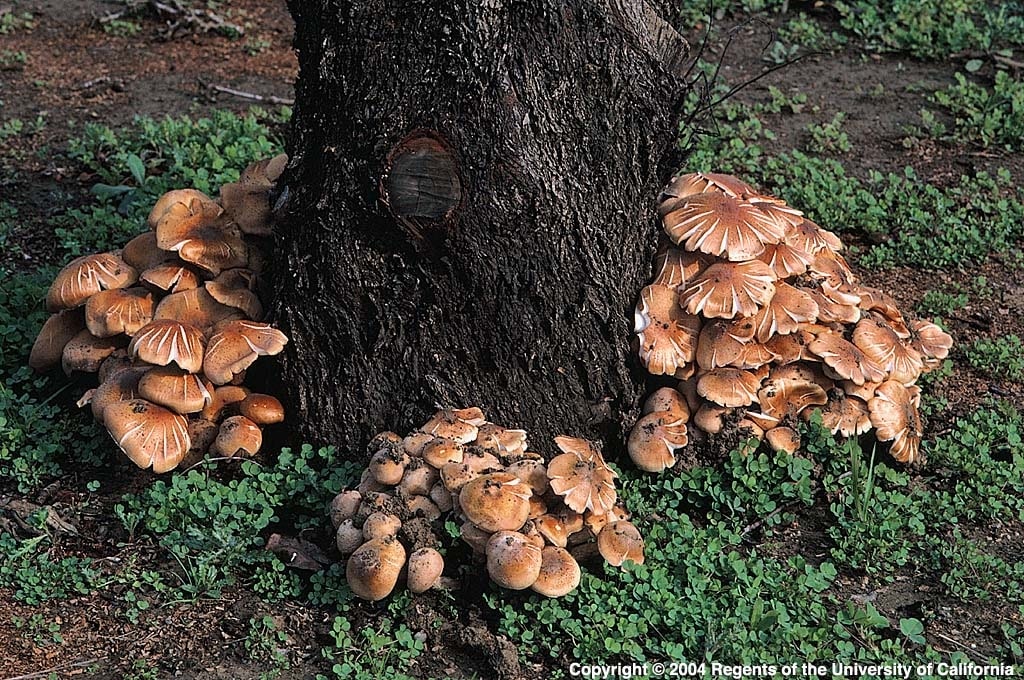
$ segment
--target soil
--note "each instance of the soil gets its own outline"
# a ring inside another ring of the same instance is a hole
[[[235,40],[216,33],[187,32],[169,40],[160,36],[164,23],[152,17],[141,18],[142,31],[131,38],[106,34],[97,19],[125,7],[121,1],[18,0],[14,8],[34,14],[35,28],[0,36],[0,51],[24,51],[30,58],[23,67],[0,72],[0,120],[46,118],[46,128],[15,145],[9,159],[0,164],[0,195],[16,203],[25,225],[19,244],[30,260],[53,259],[48,235],[34,228],[65,209],[88,188],[58,152],[88,122],[123,125],[136,115],[201,114],[218,107],[245,111],[254,101],[213,90],[221,86],[287,101],[298,64],[290,46],[293,27],[283,0],[231,0],[230,19],[245,25],[246,36]],[[119,598],[101,594],[30,606],[21,604],[0,588],[0,678],[53,670],[57,677],[122,677],[139,658],[153,661],[163,677],[229,679],[258,677],[265,668],[248,660],[244,644],[249,618],[270,614],[288,634],[286,645],[292,665],[280,678],[308,678],[330,670],[318,651],[328,641],[333,611],[290,603],[268,605],[246,591],[227,588],[221,598],[148,610],[137,625],[127,624]],[[764,116],[766,124],[778,135],[769,150],[804,146],[806,124],[827,121],[839,110],[847,113],[845,128],[857,150],[840,158],[854,176],[913,168],[924,181],[951,186],[962,175],[1006,166],[1019,184],[1024,182],[1024,157],[934,142],[905,145],[906,127],[917,124],[928,91],[952,82],[958,65],[868,55],[851,47],[837,54],[810,57],[757,81],[736,95],[739,102],[765,101],[769,85],[810,97],[802,113]],[[948,411],[928,425],[929,435],[942,430],[954,416],[969,413],[988,397],[1024,398],[1022,385],[977,374],[963,360],[963,347],[979,337],[1024,333],[1020,312],[1022,275],[996,258],[964,271],[926,272],[898,269],[859,272],[863,281],[892,293],[902,308],[913,308],[928,290],[961,287],[983,274],[993,295],[958,312],[949,321],[959,349],[954,350],[955,373],[934,389],[949,400]],[[468,582],[458,594],[460,618],[452,621],[451,607],[441,596],[416,598],[405,617],[412,630],[426,634],[428,649],[412,671],[425,677],[548,677],[552,661],[520,664],[513,641],[497,636],[480,602],[480,584]],[[150,548],[127,539],[110,509],[120,496],[147,484],[147,477],[124,468],[112,469],[102,487],[117,489],[100,499],[63,488],[59,481],[27,502],[54,505],[79,531],[60,540],[60,556],[88,556],[114,567],[134,558],[146,568],[171,570]],[[869,590],[863,577],[843,574],[832,589],[839,599],[872,600],[891,617],[919,615],[923,607],[939,615],[950,651],[989,652],[1000,642],[999,621],[1019,620],[1019,613],[993,603],[983,611],[943,597],[935,586],[903,577],[879,590]],[[746,538],[771,555],[801,554],[818,563],[829,551],[823,498],[815,507],[796,510],[796,520],[767,538],[755,529]],[[761,75],[767,67],[759,49],[768,41],[767,27],[742,27],[725,55],[720,44],[711,46],[708,59],[723,58],[722,78],[733,84]],[[987,529],[986,540],[1004,559],[1020,559],[1021,524],[1016,521]],[[13,623],[36,614],[60,624],[64,644],[40,644]],[[359,607],[354,627],[373,620],[375,607]],[[266,47],[246,51],[249,39]]]

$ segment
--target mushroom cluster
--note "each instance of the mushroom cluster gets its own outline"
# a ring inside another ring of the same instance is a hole
[[[260,320],[264,311],[255,290],[261,266],[258,238],[271,234],[270,193],[288,161],[284,155],[251,164],[236,183],[223,185],[219,202],[193,189],[171,191],[159,198],[147,219],[150,230],[131,240],[120,250],[76,258],[57,275],[48,292],[45,305],[52,315],[44,324],[32,348],[28,365],[41,373],[60,366],[69,377],[79,373],[98,373],[98,386],[85,392],[78,406],[89,405],[95,419],[103,424],[124,453],[140,467],[164,473],[183,463],[201,459],[208,452],[218,456],[255,455],[262,443],[262,426],[280,422],[285,418],[280,402],[272,396],[254,393],[242,385],[246,370],[260,356],[279,354],[288,340],[283,333]]]
[[[491,580],[503,587],[516,590],[529,589],[551,598],[565,595],[578,585],[581,573],[578,561],[599,555],[616,567],[628,560],[643,563],[643,540],[616,495],[616,473],[606,464],[600,452],[587,440],[562,436],[554,438],[560,453],[546,463],[542,456],[527,449],[526,432],[489,423],[478,407],[439,411],[419,429],[404,438],[390,431],[379,434],[370,441],[368,466],[357,489],[341,491],[332,501],[331,514],[338,550],[347,557],[346,578],[356,596],[376,602],[390,594],[403,577],[413,594],[444,585],[444,561],[437,549],[440,544],[434,531],[448,517],[459,523],[461,538],[485,564]]]
[[[761,193],[732,175],[693,173],[677,176],[659,196],[659,211],[664,231],[652,282],[642,290],[634,315],[640,358],[650,374],[679,379],[678,387],[663,387],[650,396],[628,439],[628,453],[639,468],[656,473],[675,464],[677,452],[688,444],[688,424],[713,435],[730,423],[780,450],[795,451],[801,445],[795,423],[820,407],[824,424],[833,433],[854,437],[873,429],[879,441],[891,442],[891,454],[902,463],[917,460],[922,432],[917,377],[938,367],[951,350],[952,338],[932,322],[906,319],[888,294],[859,283],[841,254],[842,241],[781,200]]]

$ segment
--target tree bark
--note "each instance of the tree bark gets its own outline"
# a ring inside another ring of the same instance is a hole
[[[405,0],[291,0],[300,65],[282,221],[278,227],[271,284],[274,319],[291,338],[276,373],[297,434],[304,442],[338,444],[345,455],[361,456],[368,437],[384,428],[404,432],[423,422],[438,407],[479,406],[497,424],[527,429],[536,450],[551,453],[551,437],[561,432],[621,444],[624,425],[634,419],[644,375],[631,348],[633,304],[649,275],[656,242],[655,198],[674,167],[687,44],[666,19],[667,11],[643,0],[455,0],[445,3]]]

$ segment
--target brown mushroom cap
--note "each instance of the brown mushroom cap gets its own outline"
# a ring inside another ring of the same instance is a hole
[[[871,422],[876,429],[876,435],[880,441],[893,441],[890,451],[896,460],[906,463],[913,463],[918,458],[920,441],[923,434],[919,411],[920,389],[915,386],[909,388],[895,380],[889,380],[882,383],[869,403],[869,410]]]
[[[216,387],[212,392],[212,400],[201,413],[201,417],[208,420],[219,421],[225,409],[244,400],[250,393],[248,389],[240,386],[228,385]]]
[[[793,333],[800,329],[801,325],[817,320],[820,309],[812,296],[800,289],[783,282],[777,282],[775,293],[767,305],[761,308],[755,316],[756,336],[759,342],[766,343],[774,337]]]
[[[256,284],[256,277],[252,271],[242,268],[237,268],[224,271],[214,279],[205,283],[206,289],[215,300],[222,304],[242,311],[248,319],[257,320],[261,319],[263,315],[263,307],[255,292]]]
[[[213,450],[220,456],[231,457],[238,455],[247,456],[256,454],[262,445],[262,432],[258,425],[243,416],[232,416],[221,423],[220,430],[213,446]]]
[[[196,413],[201,411],[213,400],[212,387],[207,384],[198,376],[174,367],[168,366],[155,368],[146,372],[138,382],[138,392],[141,397],[180,414]]]
[[[134,399],[110,404],[103,411],[104,424],[118,446],[140,468],[152,467],[155,473],[166,472],[176,467],[191,447],[187,421],[184,417],[142,399]]]
[[[425,445],[421,448],[421,454],[424,460],[430,465],[439,469],[449,463],[462,463],[464,451],[463,445],[453,440],[437,437],[439,438],[433,438]]]
[[[641,413],[645,415],[656,412],[668,412],[682,419],[684,423],[688,421],[690,413],[690,408],[685,398],[678,390],[671,387],[663,387],[655,391],[646,399]]]
[[[468,444],[475,440],[478,434],[478,428],[486,422],[482,412],[478,408],[472,407],[465,409],[445,409],[439,411],[419,429],[423,432],[434,436],[450,439],[462,444]]]
[[[922,355],[915,349],[900,338],[892,328],[870,317],[865,317],[858,322],[853,332],[853,342],[870,359],[887,372],[890,378],[906,384],[911,384],[919,377],[923,369]]]
[[[723,192],[729,196],[738,197],[755,193],[752,186],[733,176],[720,173],[686,173],[674,177],[668,185],[662,191],[658,201],[669,211],[673,203],[671,199],[684,198],[697,194],[709,192]],[[659,207],[659,213],[664,214],[663,208]]]
[[[87,330],[82,330],[71,338],[63,348],[61,362],[64,373],[69,376],[76,372],[94,373],[98,371],[101,363],[118,349],[124,346],[124,337],[97,338]]]
[[[477,436],[473,443],[475,446],[499,456],[513,458],[520,456],[527,448],[526,430],[505,428],[492,423],[485,423],[479,426]]]
[[[841,240],[834,234],[820,227],[812,221],[804,219],[800,224],[788,226],[785,236],[785,242],[802,251],[812,255],[824,249],[835,251],[841,250],[843,246]]]
[[[784,242],[776,244],[766,244],[764,252],[757,258],[772,268],[776,277],[781,280],[800,275],[806,272],[813,259],[811,255],[788,243]]]
[[[438,584],[444,568],[444,559],[438,551],[429,547],[423,547],[413,552],[409,558],[408,565],[407,585],[410,591],[415,594],[423,593]]]
[[[250,165],[242,172],[238,182],[225,184],[221,188],[221,202],[225,210],[244,233],[262,236],[271,236],[272,213],[269,198],[269,192],[286,166],[288,159],[287,154],[281,154],[272,158],[263,159]]]
[[[866,356],[864,352],[855,345],[846,340],[837,333],[824,333],[817,336],[809,346],[810,351],[822,358],[826,365],[842,378],[860,384],[885,380],[886,376],[885,370],[875,362]]]
[[[769,266],[757,260],[742,262],[719,262],[708,267],[680,293],[680,302],[689,314],[702,314],[706,317],[731,319],[739,316],[746,317],[753,316],[760,308],[769,302],[775,291],[775,275]]]
[[[658,285],[644,287],[635,311],[635,322],[634,331],[640,338],[640,357],[649,372],[656,375],[671,375],[694,358],[701,321],[695,316],[686,314],[679,305],[678,296],[674,288]]]
[[[607,464],[598,450],[589,442],[582,439],[560,436],[555,438],[556,444],[563,453],[550,461],[547,468],[550,486],[553,492],[563,497],[563,501],[570,508],[580,513],[590,509],[599,515],[611,509],[616,501],[616,493],[614,481],[618,476]]]
[[[529,487],[513,474],[504,472],[483,475],[471,480],[464,485],[459,493],[459,505],[468,519],[482,529],[490,532],[519,529],[528,519],[529,511],[529,499],[532,493]]]
[[[369,515],[363,523],[362,529],[364,538],[368,541],[379,538],[395,537],[402,525],[401,520],[395,515],[383,512],[374,512]]]
[[[758,390],[761,384],[762,378],[753,372],[734,368],[717,368],[700,375],[697,385],[698,394],[708,400],[725,407],[734,407],[747,406],[756,401]]]
[[[629,560],[639,565],[644,563],[644,542],[639,532],[633,524],[625,520],[607,523],[600,531],[597,538],[598,548],[602,556],[610,564],[614,566],[620,566],[624,561]]]
[[[924,357],[931,360],[941,360],[946,358],[953,343],[952,337],[935,324],[930,322],[916,320],[911,322],[910,328],[913,347]]]
[[[492,534],[481,529],[471,522],[467,521],[460,526],[460,536],[466,544],[470,546],[476,554],[485,554],[487,544]]]
[[[137,271],[122,260],[118,253],[101,253],[77,258],[63,268],[55,278],[47,294],[46,303],[47,310],[54,313],[66,309],[71,309],[85,304],[90,297],[104,290],[128,287],[135,283],[138,277]]]
[[[77,335],[86,328],[82,309],[73,309],[59,312],[50,316],[43,325],[33,344],[28,362],[29,367],[38,372],[45,372],[60,365],[65,346]]]
[[[406,560],[406,553],[404,548],[394,537],[372,540],[359,547],[349,558],[346,565],[346,579],[354,594],[364,600],[379,601],[391,593],[395,586]]]
[[[429,494],[430,489],[442,476],[437,470],[417,459],[412,459],[407,466],[404,474],[398,486],[399,490],[407,496]]]
[[[150,367],[132,367],[117,372],[110,376],[99,385],[93,393],[90,402],[91,410],[94,418],[97,422],[104,423],[104,411],[110,404],[137,398],[141,396],[138,389],[139,383],[143,375],[148,371]]]
[[[152,294],[143,288],[136,287],[106,290],[99,292],[90,297],[86,304],[86,324],[92,334],[98,337],[109,337],[123,333],[130,337],[153,319],[154,307]]]
[[[410,459],[401,447],[393,445],[382,448],[371,457],[368,468],[371,474],[380,483],[386,485],[396,485],[400,483]]]
[[[216,422],[200,419],[188,420],[188,431],[191,442],[191,446],[179,465],[184,467],[188,467],[201,462],[213,444],[219,431],[219,426]]]
[[[538,579],[542,565],[542,550],[523,534],[513,531],[499,531],[490,537],[486,545],[487,569],[492,580],[502,587],[515,590],[527,589]]]
[[[782,426],[773,428],[764,433],[764,437],[775,452],[785,452],[791,454],[795,453],[800,448],[801,442],[801,437],[797,431],[789,427]]]
[[[353,518],[355,516],[362,501],[361,495],[358,491],[352,490],[346,490],[337,494],[332,500],[330,507],[330,514],[333,525],[336,527],[340,525],[342,521]]]
[[[533,519],[534,525],[540,534],[552,545],[565,548],[570,536],[582,528],[582,518],[578,513],[574,513],[573,517],[581,519],[575,526],[563,521],[567,515],[563,514],[545,514]]]
[[[713,259],[700,253],[694,253],[668,246],[660,250],[656,257],[655,266],[655,277],[651,285],[659,285],[676,289],[685,285],[703,271]]]
[[[541,568],[538,577],[530,587],[536,592],[547,597],[561,597],[575,589],[580,584],[581,572],[579,565],[569,552],[562,547],[552,546],[545,546],[541,552]]]
[[[815,405],[820,406],[826,404],[828,399],[825,391],[821,386],[814,382],[802,379],[788,378],[773,376],[763,383],[757,394],[757,402],[760,406],[763,413],[779,421],[798,414],[805,409]]]
[[[266,394],[253,393],[248,395],[238,404],[239,414],[248,418],[259,425],[268,425],[283,422],[284,418],[284,407],[277,398]]]
[[[786,225],[752,205],[749,201],[720,192],[707,192],[689,196],[674,209],[663,217],[665,231],[672,240],[689,251],[698,251],[733,261],[749,260],[763,253],[766,244],[780,242],[785,234]]]
[[[867,404],[861,399],[855,396],[846,395],[838,398],[830,398],[827,404],[821,409],[823,426],[827,428],[833,434],[838,433],[847,437],[858,436],[869,431],[872,427]],[[873,394],[876,385],[872,384],[871,390]],[[812,412],[804,411],[805,417]]]
[[[148,363],[160,366],[165,366],[173,363],[182,369],[191,373],[197,373],[203,366],[205,340],[201,331],[194,326],[168,319],[159,319],[151,322],[137,332],[128,347],[130,355]]]
[[[670,411],[656,411],[643,416],[634,426],[630,433],[627,444],[628,453],[636,466],[642,470],[650,472],[660,472],[673,466],[676,460],[674,453],[688,443],[686,419]]]
[[[143,271],[140,276],[140,282],[144,283],[157,290],[172,293],[183,292],[197,288],[200,283],[200,278],[196,271],[181,262],[163,262]]]
[[[260,356],[277,355],[288,341],[285,335],[268,324],[241,320],[226,322],[219,326],[217,332],[211,337],[203,363],[203,372],[215,384],[226,384],[247,368]]]
[[[709,402],[704,402],[696,411],[693,417],[693,423],[701,430],[710,434],[717,434],[724,428],[724,419],[728,414],[732,413],[734,409],[725,407]]]
[[[239,233],[222,218],[223,210],[213,201],[204,195],[189,195],[173,202],[159,218],[156,226],[157,244],[162,250],[177,252],[182,260],[194,264],[216,276],[223,270],[245,266],[248,259],[247,248]]]
[[[534,495],[539,496],[543,495],[548,490],[548,480],[545,461],[536,459],[523,459],[512,463],[506,467],[506,471],[514,475],[524,483],[528,485]]]
[[[429,522],[433,522],[441,517],[441,512],[437,505],[426,496],[419,495],[415,495],[407,498],[405,505],[411,517],[420,517],[424,518]]]
[[[147,270],[164,262],[177,260],[177,256],[173,253],[159,249],[156,242],[156,234],[150,230],[131,239],[124,247],[120,257],[131,267],[140,272]]]
[[[341,521],[336,528],[335,543],[339,551],[343,555],[351,555],[365,542],[362,530],[355,525],[352,517]]]
[[[205,332],[217,324],[225,321],[241,319],[243,313],[239,310],[217,302],[203,286],[192,289],[170,294],[161,300],[154,313],[154,319],[169,319],[194,326]]]

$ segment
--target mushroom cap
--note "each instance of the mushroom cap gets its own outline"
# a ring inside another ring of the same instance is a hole
[[[858,436],[869,431],[872,427],[867,403],[855,396],[847,395],[837,398],[830,398],[827,404],[821,408],[823,426],[827,428],[833,434],[838,433],[845,437]],[[804,416],[808,415],[811,411],[805,411]]]
[[[413,457],[421,457],[423,454],[423,450],[426,445],[434,440],[435,436],[420,431],[416,431],[411,433],[402,439],[402,443],[403,447],[408,454]],[[372,449],[375,453],[376,448]]]
[[[775,292],[775,276],[769,266],[757,260],[744,262],[719,262],[708,267],[680,293],[680,303],[689,314],[702,314],[706,317],[731,319],[740,316],[746,317],[755,315],[759,308],[767,304]]]
[[[667,412],[680,418],[684,423],[688,421],[690,413],[689,405],[685,398],[677,389],[670,387],[662,387],[655,391],[646,399],[641,413],[645,415],[656,412]]]
[[[788,226],[786,232],[784,241],[794,247],[804,252],[812,255],[824,249],[835,251],[841,250],[843,246],[842,242],[835,234],[822,228],[806,218],[798,224]]]
[[[724,428],[724,417],[733,412],[734,409],[722,406],[709,402],[704,402],[696,411],[693,417],[693,423],[701,430],[709,434],[717,434]]]
[[[200,418],[188,421],[188,431],[191,442],[191,446],[179,465],[187,467],[201,462],[213,444],[220,428],[217,423]]]
[[[217,276],[222,270],[246,266],[248,258],[247,248],[236,229],[228,225],[222,217],[223,209],[209,198],[201,194],[183,197],[173,202],[159,218],[155,228],[158,246],[163,250],[177,252],[180,258]]]
[[[563,453],[550,461],[547,468],[550,486],[553,492],[563,497],[563,502],[570,508],[580,513],[590,509],[597,514],[603,514],[612,508],[616,501],[615,479],[618,475],[608,466],[600,452],[588,441],[577,438],[559,436],[555,438],[556,444]]]
[[[138,392],[141,397],[180,414],[199,413],[213,400],[212,387],[204,382],[199,376],[171,366],[152,368],[142,376],[138,383]]]
[[[695,316],[685,313],[679,305],[678,296],[674,288],[658,285],[644,287],[635,311],[635,322],[634,331],[640,338],[640,357],[649,372],[656,375],[671,375],[694,358],[701,321]]]
[[[215,452],[219,455],[227,457],[253,455],[257,453],[262,445],[262,432],[258,425],[243,416],[233,416],[226,419],[221,423],[220,430],[213,446]]]
[[[112,403],[140,398],[139,383],[143,375],[148,371],[150,367],[132,367],[118,371],[110,376],[99,385],[93,393],[90,402],[91,409],[94,419],[100,423],[104,423],[104,410]]]
[[[566,595],[578,586],[581,578],[581,571],[579,565],[569,552],[562,547],[552,546],[545,546],[541,552],[541,567],[538,577],[530,587],[536,592],[547,597],[560,597]]]
[[[890,378],[906,384],[911,384],[919,377],[923,369],[922,355],[910,345],[904,342],[891,327],[870,317],[865,317],[858,322],[852,334],[853,343],[888,374]]]
[[[154,314],[154,319],[169,319],[194,326],[205,332],[217,324],[225,321],[238,319],[242,318],[242,311],[217,302],[203,286],[188,290],[173,293],[163,298],[158,305]]]
[[[708,370],[731,365],[738,361],[742,358],[746,346],[753,336],[753,321],[743,318],[743,324],[721,320],[710,321],[702,326],[695,356],[698,365],[701,369]],[[750,335],[745,337],[748,325],[750,329]]]
[[[506,471],[514,475],[524,483],[528,485],[534,495],[539,496],[543,495],[548,489],[548,480],[545,461],[536,459],[523,459],[512,463],[506,467]]]
[[[639,419],[630,432],[627,444],[628,453],[636,466],[642,470],[650,472],[660,472],[673,466],[676,460],[675,453],[678,449],[683,448],[688,442],[686,419],[673,412],[667,411],[657,411],[648,414]]]
[[[444,409],[437,412],[419,430],[437,437],[443,437],[464,444],[472,443],[476,438],[478,433],[478,428],[486,422],[482,412],[478,408],[473,407],[465,409]]]
[[[364,520],[362,528],[364,538],[368,541],[379,538],[392,537],[396,536],[402,525],[401,520],[395,515],[383,512],[373,512]]]
[[[953,343],[953,338],[940,328],[937,324],[925,321],[916,320],[911,322],[910,327],[913,347],[923,356],[928,359],[941,360],[946,358]]]
[[[886,379],[886,371],[870,358],[858,347],[845,339],[837,333],[823,333],[816,336],[815,340],[809,345],[810,351],[823,359],[824,363],[843,379],[851,380],[856,384],[863,384],[867,382],[878,382]]]
[[[571,515],[579,520],[574,524],[565,523],[566,513],[540,515],[533,520],[535,527],[542,536],[552,545],[565,548],[570,536],[582,528],[582,516],[577,513]]]
[[[437,520],[441,517],[441,511],[435,503],[431,499],[426,496],[420,495],[415,495],[407,498],[405,505],[411,517],[420,517],[426,519],[427,522],[433,522]]]
[[[234,404],[237,404],[244,400],[250,393],[248,389],[240,386],[228,385],[216,387],[212,392],[212,400],[201,413],[201,417],[208,420],[219,421],[225,409]]]
[[[758,392],[756,400],[764,414],[779,421],[798,414],[805,409],[813,405],[821,406],[827,404],[828,398],[825,390],[815,382],[803,379],[780,377],[776,375],[765,380]]]
[[[765,250],[756,258],[769,266],[779,280],[785,279],[805,273],[813,260],[813,256],[791,244],[784,241],[776,244],[765,244]]]
[[[899,462],[912,463],[918,458],[920,441],[923,435],[920,415],[918,409],[920,401],[920,390],[917,386],[907,387],[895,380],[889,380],[880,384],[869,404],[870,419],[876,430],[876,436],[881,441],[893,441],[890,452]]]
[[[475,446],[503,457],[517,457],[523,454],[527,446],[526,430],[517,429],[509,429],[490,423],[485,423],[479,426],[477,436],[473,442]]]
[[[125,263],[140,272],[156,266],[164,262],[178,260],[177,256],[173,253],[159,249],[156,240],[156,234],[152,231],[147,231],[130,240],[122,249],[121,257]]]
[[[270,395],[257,393],[250,393],[238,405],[239,413],[259,425],[269,425],[284,422],[284,407],[278,399]]]
[[[527,521],[530,509],[529,499],[532,494],[530,487],[513,474],[506,472],[496,472],[474,478],[461,487],[459,494],[459,505],[468,519],[483,530],[491,532],[519,529]]]
[[[526,536],[514,531],[499,531],[491,536],[486,544],[487,570],[492,580],[502,587],[515,590],[529,588],[539,577],[542,564],[542,550]]]
[[[154,304],[152,295],[143,287],[113,289],[101,291],[91,296],[86,303],[85,308],[86,325],[91,333],[98,337],[110,337],[122,333],[131,336],[153,319]]]
[[[243,233],[261,236],[271,236],[272,213],[268,189],[263,187],[247,185],[240,182],[223,184],[220,190],[220,199],[225,211]]]
[[[697,194],[709,192],[722,192],[730,196],[737,197],[755,193],[753,187],[747,183],[733,176],[720,173],[698,173],[681,174],[673,178],[667,186],[663,189],[659,198],[662,205],[670,203],[671,199],[688,197]]]
[[[467,483],[480,476],[480,473],[465,463],[457,463],[454,462],[443,465],[440,469],[440,476],[444,485],[452,493],[457,495]]]
[[[104,424],[119,448],[140,468],[152,467],[154,472],[161,473],[174,469],[191,448],[187,419],[141,398],[111,403],[103,411]]]
[[[753,372],[734,368],[717,368],[700,374],[697,385],[698,394],[708,400],[725,407],[734,407],[747,406],[756,401],[758,392],[762,381],[762,377]]]
[[[62,351],[61,362],[64,373],[69,376],[76,372],[94,373],[98,371],[101,363],[118,349],[124,346],[124,337],[97,338],[84,328],[71,338],[64,347]]]
[[[483,555],[486,551],[487,544],[492,534],[481,529],[470,521],[465,521],[460,528],[460,536],[466,544],[470,546],[474,552]]]
[[[65,346],[77,335],[85,329],[85,323],[82,309],[73,309],[60,311],[50,316],[43,325],[33,344],[28,361],[29,367],[38,372],[45,372],[60,365]]]
[[[179,261],[165,261],[144,270],[140,275],[140,281],[162,291],[169,293],[176,293],[196,289],[200,284],[200,278],[194,269]]]
[[[746,261],[763,254],[766,244],[777,243],[783,239],[786,231],[786,224],[757,208],[747,200],[720,192],[708,192],[689,196],[663,217],[664,230],[673,241],[689,251],[698,251],[732,261]]]
[[[281,352],[288,339],[284,334],[268,324],[242,320],[226,321],[218,327],[217,332],[211,336],[203,364],[203,372],[215,384],[226,384],[247,368],[260,356],[275,355]]]
[[[808,347],[815,337],[815,335],[802,327],[787,335],[776,335],[764,343],[765,348],[774,355],[774,364],[783,365],[799,361],[816,360],[815,354],[811,353]]]
[[[658,251],[655,262],[655,277],[651,284],[664,286],[676,289],[685,285],[703,271],[713,259],[701,253],[695,253],[668,246]]]
[[[351,517],[340,522],[336,528],[335,541],[337,548],[342,555],[350,555],[356,551],[364,542],[363,531],[355,525]]]
[[[439,581],[443,571],[444,565],[443,557],[435,548],[423,547],[413,552],[409,558],[408,565],[407,584],[410,591],[415,594],[424,592],[435,586]]]
[[[820,310],[819,306],[812,296],[800,289],[780,281],[776,283],[776,290],[769,303],[760,309],[754,317],[756,328],[756,336],[759,342],[765,343],[778,335],[786,335],[798,331],[802,324],[813,322],[817,319]]]
[[[438,509],[442,513],[450,511],[453,507],[453,497],[450,491],[444,486],[443,482],[437,482],[432,485],[428,495],[429,498]],[[535,500],[531,497],[531,503]]]
[[[346,564],[346,579],[354,594],[364,600],[379,601],[391,593],[395,586],[406,560],[406,551],[398,540],[393,538],[375,539],[365,543],[352,553]]]
[[[421,450],[421,455],[426,462],[433,467],[439,469],[448,463],[462,463],[464,452],[464,445],[452,440],[439,437],[431,439]]]
[[[180,368],[191,373],[197,373],[203,366],[205,340],[201,330],[188,324],[168,319],[156,319],[145,326],[136,333],[128,347],[130,355],[145,362],[159,366],[164,366],[174,363]]]
[[[784,426],[780,426],[771,429],[764,433],[764,437],[769,443],[773,450],[777,452],[785,452],[791,454],[795,453],[800,448],[801,442],[801,438],[798,432],[792,428]]]
[[[644,542],[639,532],[631,522],[624,520],[607,523],[600,531],[597,538],[598,549],[604,559],[613,566],[621,566],[623,562],[629,560],[639,565],[644,563]]]
[[[330,507],[330,515],[332,523],[335,527],[339,526],[344,520],[350,519],[355,516],[362,501],[361,494],[355,490],[344,490],[339,493],[332,499]]]
[[[399,490],[407,496],[429,494],[430,488],[442,477],[437,470],[417,459],[411,459],[398,486]]]
[[[226,306],[241,310],[248,319],[257,320],[263,317],[263,307],[255,292],[256,284],[256,276],[252,271],[242,268],[237,268],[224,271],[214,279],[205,283],[205,288],[216,301]]]
[[[155,232],[160,220],[172,206],[181,203],[187,203],[195,201],[216,205],[211,198],[204,193],[195,189],[188,188],[168,191],[160,196],[154,204],[147,219],[147,227]],[[156,236],[154,232],[154,245]]]
[[[118,253],[109,252],[79,257],[69,263],[58,273],[50,287],[46,299],[46,310],[53,313],[63,310],[75,308],[85,304],[90,297],[104,290],[129,287],[138,280],[138,272],[122,260]]]
[[[384,446],[372,456],[367,469],[379,483],[386,485],[396,485],[400,483],[410,459],[399,445]]]

